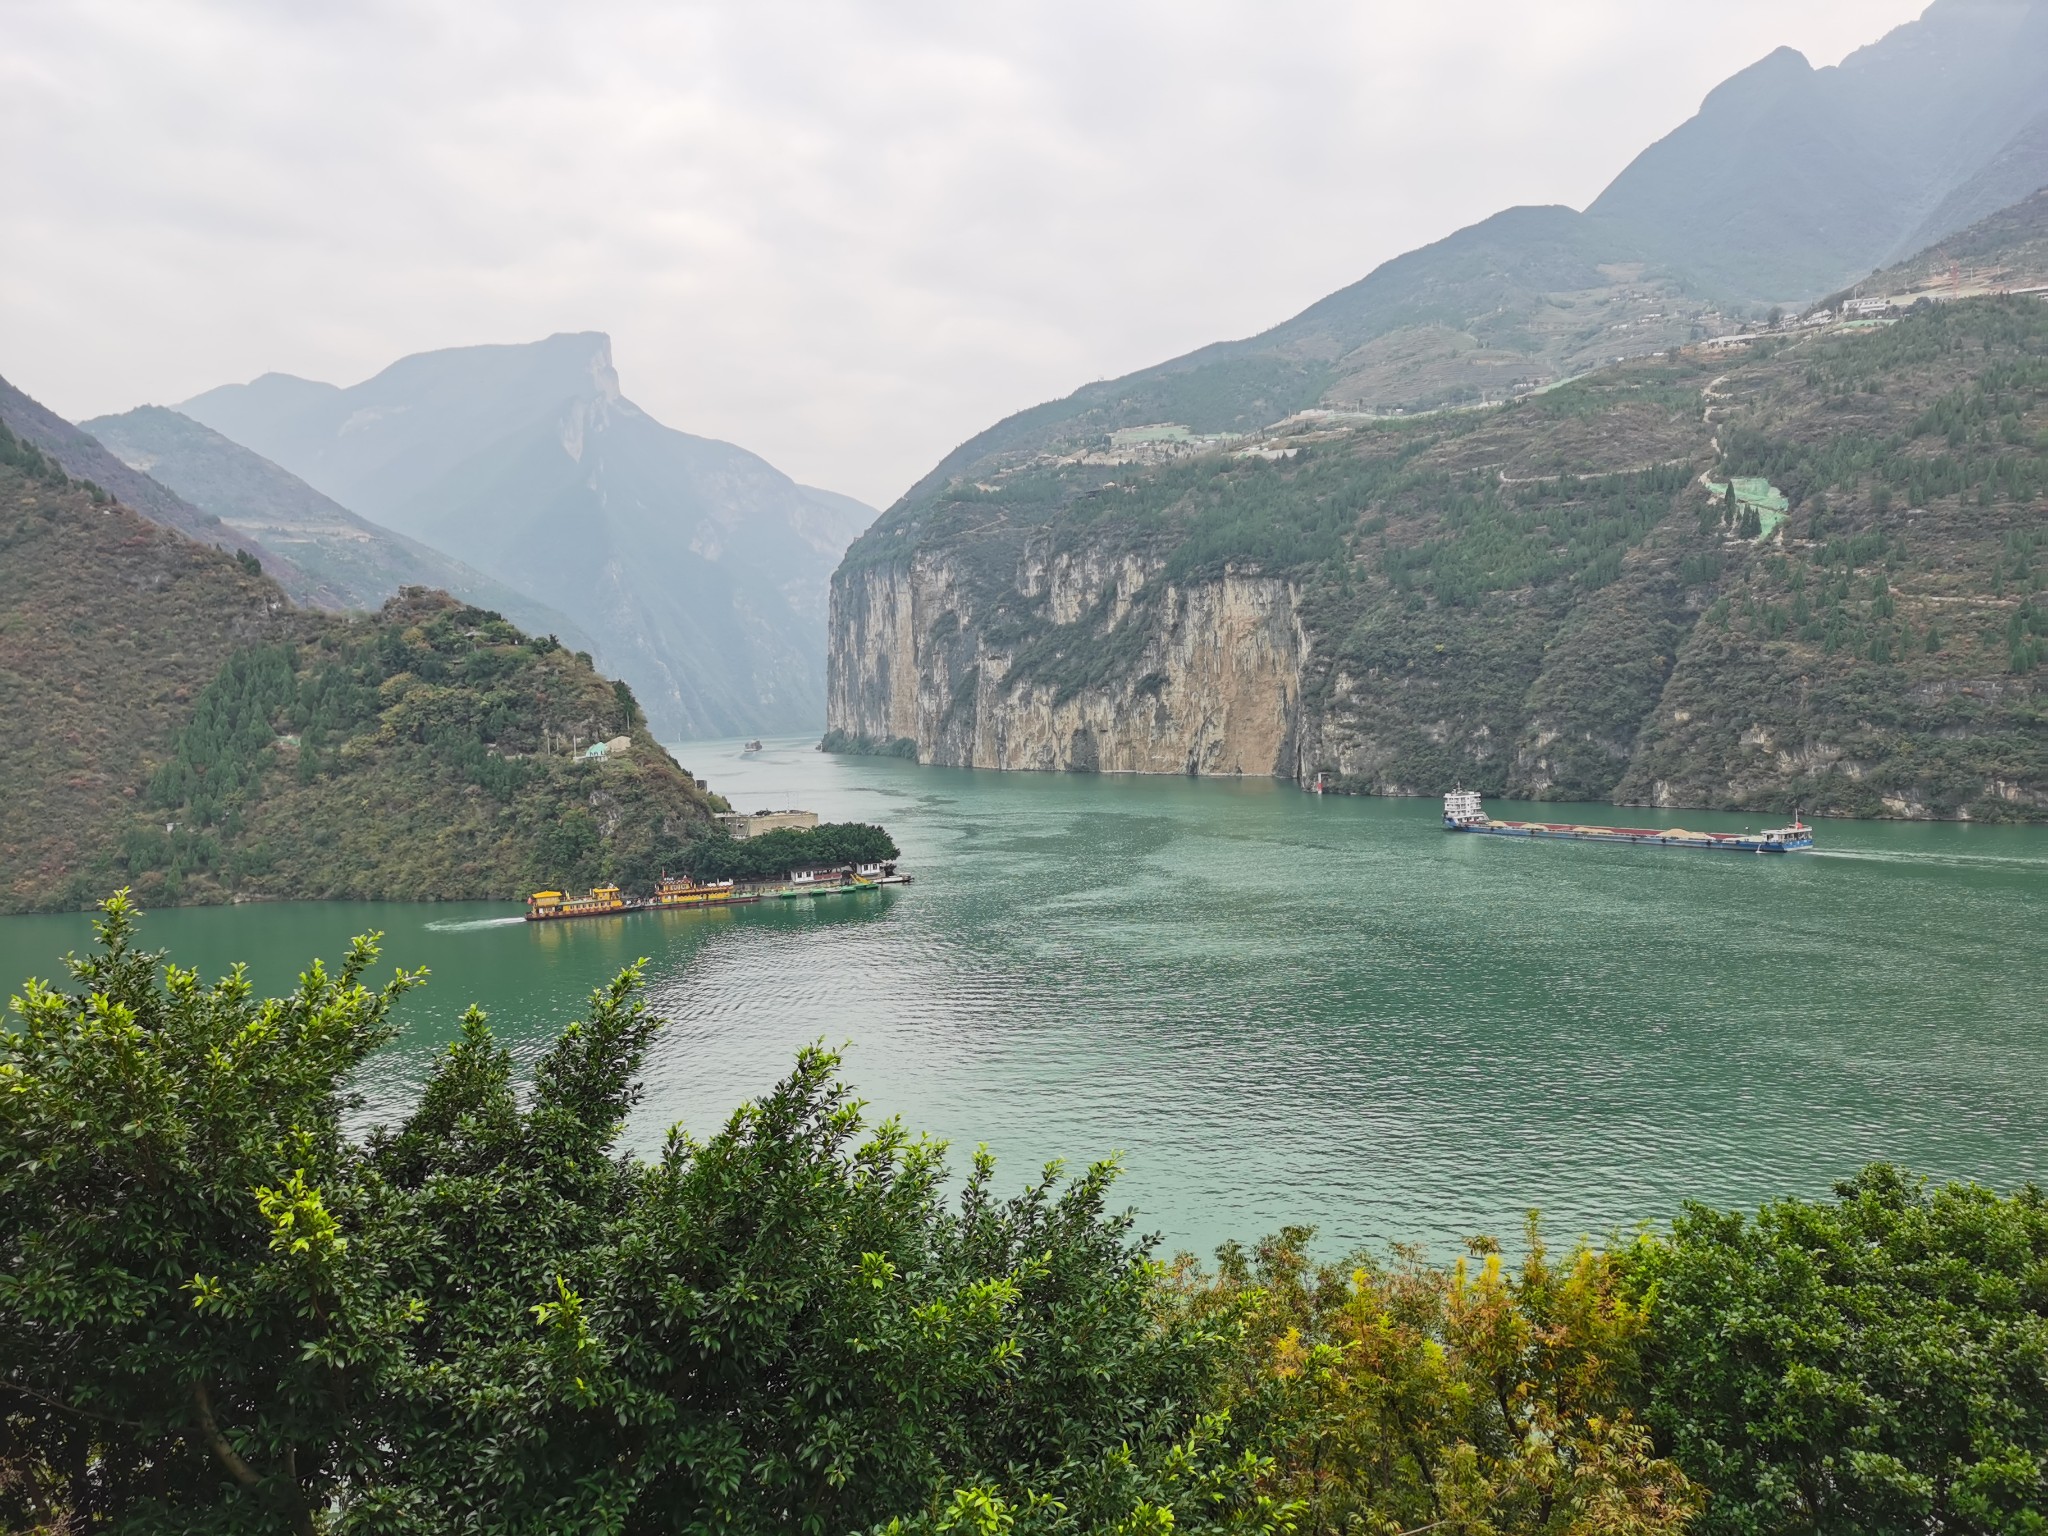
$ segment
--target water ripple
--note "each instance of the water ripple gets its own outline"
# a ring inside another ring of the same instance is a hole
[[[1326,1243],[1420,1241],[1445,1254],[1474,1232],[1515,1233],[1532,1206],[1566,1237],[1669,1218],[1687,1197],[1744,1205],[1784,1191],[1818,1193],[1871,1157],[2001,1185],[2048,1177],[2047,831],[2021,828],[1824,823],[1816,857],[1748,861],[1666,850],[1445,837],[1428,802],[1315,799],[1276,785],[954,772],[832,757],[776,742],[757,759],[699,745],[685,751],[741,807],[796,804],[891,826],[918,878],[913,887],[848,900],[528,927],[503,908],[280,906],[153,914],[148,939],[210,966],[255,953],[260,985],[284,985],[312,953],[335,955],[348,932],[382,927],[392,960],[433,967],[434,985],[406,1000],[407,1037],[360,1084],[372,1119],[400,1113],[473,997],[525,1067],[616,967],[647,955],[650,996],[671,1022],[655,1043],[628,1140],[650,1151],[677,1121],[700,1135],[781,1077],[803,1044],[845,1045],[848,1076],[874,1107],[967,1148],[987,1141],[1017,1183],[1044,1162],[1123,1154],[1122,1194],[1169,1244],[1202,1250],[1292,1221],[1316,1223]],[[0,965],[45,976],[73,938],[56,918],[0,923]],[[1630,811],[1630,819],[1720,829],[1742,818]],[[1599,818],[1599,808],[1544,808],[1551,817]]]

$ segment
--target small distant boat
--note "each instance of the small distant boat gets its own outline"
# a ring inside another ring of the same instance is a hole
[[[1480,793],[1455,790],[1444,797],[1443,826],[1451,831],[1514,837],[1577,840],[1764,853],[1781,853],[1810,850],[1814,847],[1813,829],[1800,820],[1796,810],[1793,824],[1756,833],[1737,834],[1694,832],[1680,828],[1649,829],[1495,820],[1482,809]]]
[[[763,744],[761,740],[756,739],[746,742],[743,751],[743,755],[751,755],[760,753],[763,749]]]

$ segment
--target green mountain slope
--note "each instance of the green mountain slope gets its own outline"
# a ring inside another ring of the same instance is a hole
[[[835,579],[831,726],[840,745],[908,744],[923,760],[981,765],[1276,773],[1365,792],[1436,793],[1460,783],[1497,794],[1859,814],[2048,816],[2048,741],[2038,688],[2048,629],[2042,586],[2043,491],[2048,488],[2048,311],[2037,299],[1994,298],[1923,307],[1888,327],[1831,326],[1628,363],[1502,408],[1370,424],[1311,418],[1244,448],[1226,444],[1158,462],[1109,463],[1098,453],[988,467],[900,503],[856,544]]]
[[[408,585],[444,590],[465,601],[501,612],[530,634],[552,633],[571,648],[591,650],[592,640],[566,616],[421,543],[357,516],[287,471],[203,425],[165,407],[147,406],[81,423],[82,427],[129,467],[146,474],[228,526],[288,556],[298,568],[331,587],[352,608],[375,609]]]
[[[710,828],[712,801],[636,721],[631,695],[552,642],[530,640],[496,616],[414,588],[371,617],[295,610],[254,563],[191,541],[85,489],[10,438],[0,440],[0,711],[15,733],[0,769],[8,816],[0,835],[0,911],[77,906],[128,883],[152,904],[272,897],[512,898],[541,883],[577,886],[606,876],[643,885]],[[580,756],[587,743],[627,734],[631,750],[597,762]]]
[[[1867,294],[1892,296],[1904,301],[1923,293],[1945,299],[1957,290],[1966,295],[1991,286],[2008,289],[2040,289],[2048,286],[2048,189],[2042,189],[1901,262],[1872,273],[1856,289]],[[1837,308],[1849,289],[1826,302]]]
[[[1081,452],[1119,429],[1168,422],[1202,433],[1255,432],[1305,409],[1385,413],[1500,400],[1604,366],[1726,332],[1782,303],[1795,307],[1923,246],[2048,183],[2042,80],[2048,79],[2048,0],[1937,0],[1925,14],[1833,67],[1814,71],[1798,53],[1783,48],[1712,91],[1694,117],[1636,158],[1584,213],[1558,206],[1512,208],[1394,260],[1259,335],[1217,344],[1014,414],[961,445],[906,495],[915,500],[958,474],[982,478],[1040,457]]]
[[[520,346],[475,347],[415,355],[348,389],[275,375],[211,391],[179,409],[293,473],[342,505],[447,553],[566,614],[596,639],[599,658],[631,682],[658,730],[671,739],[816,727],[823,715],[823,653],[829,571],[873,512],[848,498],[810,492],[742,448],[671,430],[622,397],[605,336],[587,332]]]
[[[0,378],[0,425],[50,458],[70,477],[97,485],[150,520],[207,545],[251,554],[296,602],[317,607],[340,608],[348,605],[338,592],[248,534],[185,500],[166,486],[123,462],[87,433],[61,418],[4,379]]]

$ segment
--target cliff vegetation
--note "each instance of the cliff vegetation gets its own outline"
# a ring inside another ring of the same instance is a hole
[[[979,469],[905,498],[854,546],[835,581],[830,726],[844,742],[912,739],[922,760],[997,766],[1271,773],[1365,793],[1436,793],[1460,783],[1494,795],[1868,815],[2034,818],[2048,815],[2048,744],[2039,691],[2048,633],[2041,550],[2048,471],[2048,313],[2038,299],[1990,297],[1919,306],[1892,324],[1820,326],[1629,362],[1503,407],[1395,419],[1293,418],[1250,442],[1120,463],[1110,445]]]

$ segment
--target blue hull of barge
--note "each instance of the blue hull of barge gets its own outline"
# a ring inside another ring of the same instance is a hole
[[[1459,823],[1446,818],[1444,824],[1447,830],[1474,834],[1539,839],[1592,841],[1642,846],[1656,846],[1764,853],[1781,853],[1812,850],[1813,840],[1809,831],[1804,837],[1768,840],[1754,834],[1708,834],[1646,829],[1584,827],[1561,824],[1494,822],[1479,824]]]

